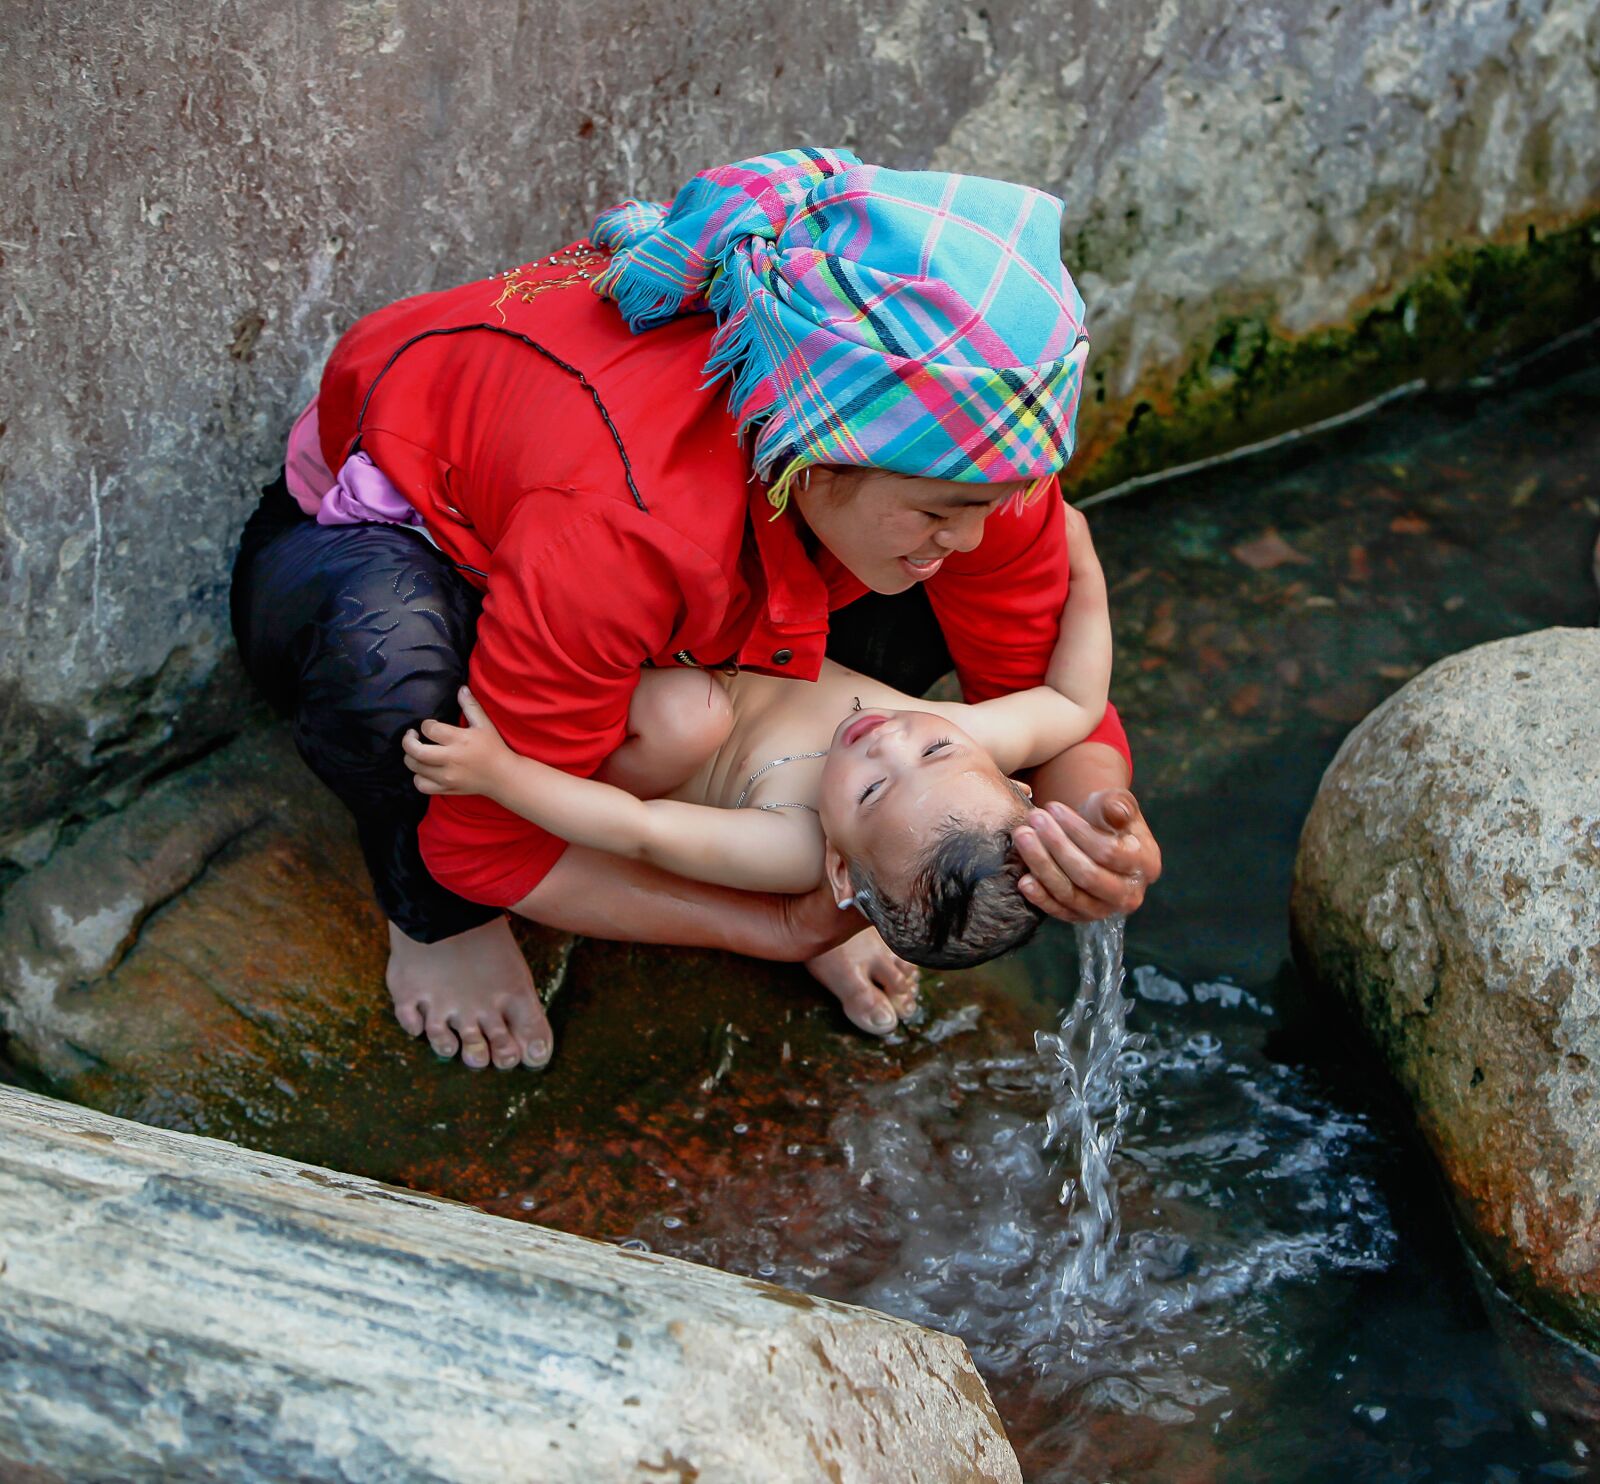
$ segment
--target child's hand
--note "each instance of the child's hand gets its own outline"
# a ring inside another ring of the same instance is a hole
[[[457,727],[431,719],[422,722],[420,736],[416,729],[407,730],[402,742],[407,767],[416,775],[416,788],[425,794],[478,795],[494,796],[506,761],[514,756],[467,687],[463,686],[458,693],[467,728]]]

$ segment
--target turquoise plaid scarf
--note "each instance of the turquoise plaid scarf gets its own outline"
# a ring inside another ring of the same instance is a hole
[[[864,164],[848,152],[800,148],[708,170],[688,181],[671,204],[627,201],[599,214],[592,240],[615,255],[594,288],[614,299],[636,333],[685,313],[709,309],[719,321],[706,369],[711,380],[731,377],[730,406],[742,436],[754,434],[753,467],[781,512],[794,477],[813,463],[851,465],[964,482],[1037,480],[1062,468],[1070,456],[1087,346],[1081,299],[1060,260],[1061,201],[1045,193],[1000,181],[934,172],[902,172]]]

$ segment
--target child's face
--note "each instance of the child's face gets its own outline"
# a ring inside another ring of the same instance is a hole
[[[839,862],[859,861],[890,892],[902,888],[910,870],[933,842],[941,826],[953,816],[969,822],[1009,820],[1017,810],[1017,795],[990,755],[954,724],[925,712],[872,710],[848,714],[837,729],[821,771],[819,813],[829,845],[829,875],[837,873]]]

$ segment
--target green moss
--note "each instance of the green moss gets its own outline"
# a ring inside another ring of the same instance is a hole
[[[1274,328],[1267,313],[1225,316],[1172,387],[1169,406],[1139,400],[1128,412],[1123,426],[1073,484],[1080,494],[1234,448],[1342,411],[1415,378],[1448,383],[1547,340],[1591,318],[1600,299],[1600,217],[1544,236],[1530,226],[1524,240],[1511,244],[1483,244],[1457,249],[1421,273],[1397,294],[1364,312],[1352,324],[1289,339]]]

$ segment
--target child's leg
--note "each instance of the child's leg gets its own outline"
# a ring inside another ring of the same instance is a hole
[[[706,670],[686,669],[645,669],[630,705],[627,737],[594,776],[644,799],[662,797],[688,780],[727,738],[732,722],[731,704],[723,684]]]

